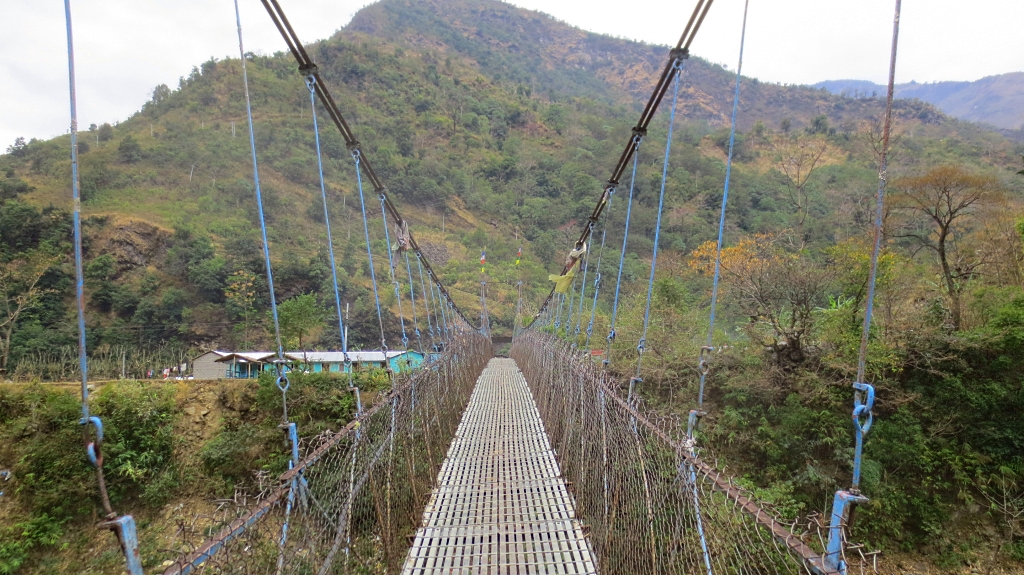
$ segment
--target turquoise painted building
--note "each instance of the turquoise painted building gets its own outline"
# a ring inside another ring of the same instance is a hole
[[[390,350],[385,352],[379,351],[348,351],[348,357],[351,362],[351,369],[357,371],[388,367],[396,373],[406,372],[417,368],[424,362],[424,354],[413,350]],[[306,367],[305,369],[312,372],[321,372],[325,371],[341,373],[347,371],[345,364],[345,354],[340,352],[305,351],[307,352],[286,352],[285,357],[295,363]]]
[[[380,351],[348,351],[348,357],[351,362],[351,367],[345,366],[345,354],[341,352],[307,351],[294,351],[285,353],[284,371],[298,370],[316,373],[322,372],[347,373],[349,369],[357,371],[388,367],[396,373],[410,371],[419,367],[424,362],[424,354],[411,350],[390,350],[386,352]],[[280,361],[275,352],[262,352],[217,352],[224,355],[215,362],[225,365],[224,373],[227,378],[257,378],[262,371],[272,371]]]

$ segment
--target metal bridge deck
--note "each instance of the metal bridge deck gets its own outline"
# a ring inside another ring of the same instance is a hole
[[[594,557],[575,515],[574,504],[564,482],[535,403],[523,375],[512,359],[494,358],[480,376],[447,455],[403,569],[403,575],[463,575],[596,574]]]

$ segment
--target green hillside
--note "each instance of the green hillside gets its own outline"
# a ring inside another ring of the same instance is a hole
[[[518,281],[524,281],[524,313],[535,312],[595,203],[664,62],[668,48],[586,33],[546,16],[490,0],[383,0],[360,11],[337,35],[307,46],[341,109],[452,296],[472,320],[479,311],[479,251],[487,248],[488,310],[495,335],[511,335]],[[878,422],[868,445],[864,489],[874,502],[858,511],[856,538],[885,551],[891,572],[908,572],[917,563],[949,571],[988,563],[1019,573],[1024,556],[1020,518],[990,502],[1000,485],[1019,495],[1024,487],[1023,357],[1019,347],[1024,328],[1024,177],[1019,174],[1024,147],[982,127],[950,118],[927,103],[900,100],[896,107],[897,142],[891,165],[886,244],[868,374],[879,388]],[[882,102],[744,79],[729,204],[721,308],[705,430],[731,472],[788,519],[823,508],[831,493],[849,481],[850,391],[863,312],[877,167],[874,144]],[[96,378],[115,378],[129,356],[128,377],[179,363],[202,348],[268,348],[267,294],[255,207],[240,61],[203,62],[175,87],[158,86],[142,110],[119,124],[80,132],[89,348]],[[664,217],[642,394],[659,410],[684,415],[694,404],[696,357],[708,328],[709,272],[724,178],[733,74],[696,56],[687,61],[667,181]],[[69,138],[16,143],[0,159],[0,304],[33,295],[16,320],[0,324],[0,372],[16,381],[74,379],[76,360],[70,255]],[[329,318],[333,301],[307,89],[289,53],[247,56],[258,152],[278,302],[311,293]],[[351,346],[376,347],[376,320],[352,159],[321,108],[321,136],[343,305],[351,304]],[[642,321],[668,118],[665,103],[640,150],[613,370],[630,374]],[[43,446],[42,438],[76,426],[61,398],[1,391],[0,421],[6,428],[0,462],[21,461],[16,473],[55,474],[26,464]],[[167,479],[169,497],[154,497],[149,480],[122,481],[121,497],[141,513],[164,516],[178,495],[223,495],[233,480],[245,485],[249,476],[219,467],[197,471],[162,443],[162,458],[147,477]],[[202,439],[251,446],[243,465],[266,470],[280,464],[269,407],[257,418],[244,413]],[[625,220],[625,181],[608,216],[602,287],[591,348],[604,349]],[[57,506],[57,533],[16,549],[14,531],[0,533],[0,574],[9,554],[44,573],[69,527],[89,515],[81,507]],[[379,201],[366,189],[370,232],[391,347],[400,346],[399,306],[391,290]],[[944,180],[980,193],[941,235],[918,201]],[[38,520],[62,485],[55,480],[22,488],[12,518]],[[322,349],[341,346],[329,320],[302,340]],[[174,419],[166,392],[150,390],[135,398]],[[319,430],[351,410],[310,415]],[[35,405],[51,404],[46,426],[33,423]]]

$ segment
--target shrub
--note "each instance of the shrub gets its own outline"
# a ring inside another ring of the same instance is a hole
[[[106,434],[104,451],[105,467],[112,496],[144,495],[147,489],[151,489],[154,481],[166,487],[176,485],[173,479],[173,411],[175,407],[172,388],[136,382],[125,382],[118,385],[107,386],[101,389],[95,400],[96,411],[103,416]],[[161,499],[150,494],[145,498],[156,503]]]

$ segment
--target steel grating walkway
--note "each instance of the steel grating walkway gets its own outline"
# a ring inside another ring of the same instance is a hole
[[[494,358],[480,376],[447,455],[403,569],[403,575],[468,575],[596,574],[594,557],[575,514],[572,496],[568,493],[535,403],[524,378],[512,359]]]

